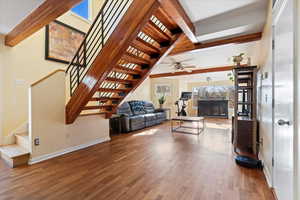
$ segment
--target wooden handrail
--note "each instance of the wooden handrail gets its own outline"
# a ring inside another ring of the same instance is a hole
[[[37,85],[45,80],[49,78],[55,74],[59,72],[61,72],[65,73],[65,70],[61,69],[57,69],[59,70],[56,70],[47,75],[35,82],[30,85],[30,87],[33,87]]]

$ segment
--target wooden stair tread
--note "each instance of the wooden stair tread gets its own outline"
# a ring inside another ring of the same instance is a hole
[[[168,37],[167,37],[162,33],[163,31],[159,29],[156,25],[152,25],[155,23],[151,22],[148,22],[144,28],[142,30],[143,34],[144,33],[153,39],[160,44],[162,43],[169,42],[171,39]]]
[[[150,62],[151,61],[140,57],[127,52],[127,53],[124,54],[122,58],[128,62],[140,65],[149,64]]]
[[[105,79],[105,81],[114,82],[116,82],[124,84],[128,84],[136,82],[136,80],[122,79],[108,77],[108,78]]]
[[[98,91],[103,92],[111,92],[115,93],[122,92],[126,92],[130,91],[130,89],[126,89],[120,88],[116,89],[104,88],[99,88]]]
[[[138,49],[148,54],[148,55],[155,54],[159,54],[161,53],[160,49],[153,45],[147,42],[140,38],[136,38],[132,43],[133,46]]]
[[[140,72],[133,69],[126,68],[121,66],[115,66],[113,70],[113,71],[126,74],[131,75],[139,75],[140,73]]]
[[[133,71],[139,74],[141,74],[143,71],[138,65],[134,68],[128,68],[121,65],[118,65],[113,68],[116,68],[123,69]]]
[[[173,38],[157,26],[154,22],[150,21],[148,21],[150,22],[146,25],[153,30],[162,38],[164,39],[162,40],[169,41]]]
[[[83,110],[89,110],[100,109],[113,107],[113,105],[99,105],[97,106],[85,106]]]
[[[117,101],[121,99],[121,97],[114,97],[110,98],[106,97],[93,97],[93,99],[92,97],[90,101]]]
[[[80,114],[79,117],[91,116],[100,115],[106,115],[107,112],[96,112],[94,113]]]
[[[0,152],[10,158],[15,158],[21,156],[28,155],[30,152],[22,147],[16,144],[11,144],[13,145],[7,145],[0,147]]]
[[[178,27],[176,23],[172,20],[164,10],[160,7],[156,13],[155,14],[156,17],[160,20],[163,25],[164,23],[164,26],[166,26],[168,30],[172,32],[172,30],[178,29]]]

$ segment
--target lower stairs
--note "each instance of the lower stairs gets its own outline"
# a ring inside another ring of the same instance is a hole
[[[14,134],[15,143],[14,144],[6,145],[0,147],[0,153],[1,157],[4,161],[9,167],[13,168],[24,165],[27,165],[30,158],[30,148],[29,150],[30,145],[28,131],[23,131],[25,132],[18,132]]]

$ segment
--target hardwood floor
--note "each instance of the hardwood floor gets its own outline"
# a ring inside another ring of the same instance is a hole
[[[230,124],[226,121],[216,121],[208,120],[206,131],[198,137],[193,135],[188,135],[176,133],[172,136],[168,123],[145,130],[126,135],[115,136],[111,142],[101,144],[47,161],[33,166],[10,169],[0,160],[0,199],[35,200],[117,200],[239,200],[274,200],[271,191],[268,187],[261,171],[242,168],[234,164],[232,149],[230,142]]]

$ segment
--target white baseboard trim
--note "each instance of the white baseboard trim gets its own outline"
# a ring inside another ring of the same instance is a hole
[[[259,159],[262,161],[263,165],[263,172],[266,179],[267,183],[269,187],[269,188],[273,188],[272,179],[270,172],[268,168],[267,166],[266,168],[265,162],[263,156],[262,157],[259,153]]]
[[[269,171],[267,167],[264,166],[263,168],[263,172],[265,176],[267,183],[270,188],[274,188],[273,187],[271,180],[271,176]]]
[[[106,138],[98,139],[88,143],[72,147],[70,147],[66,149],[56,152],[52,153],[37,157],[33,158],[30,159],[28,163],[30,165],[31,165],[44,161],[60,156],[65,154],[69,153],[86,148],[91,146],[105,142],[109,141],[112,139],[109,137]]]

